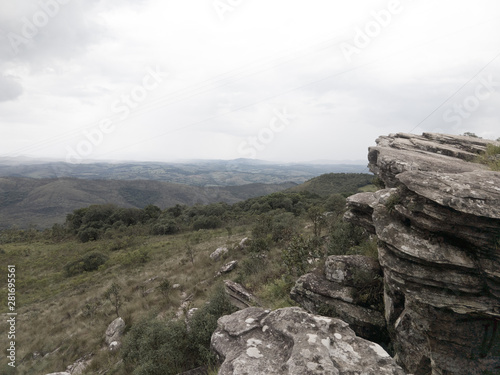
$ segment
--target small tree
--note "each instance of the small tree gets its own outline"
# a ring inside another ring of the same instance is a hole
[[[189,259],[190,260],[193,265],[194,263],[195,252],[193,247],[188,241],[186,244],[186,254]]]
[[[313,225],[313,232],[315,237],[321,237],[321,231],[323,227],[324,227],[326,222],[325,217],[323,213],[323,209],[321,207],[317,206],[313,206],[309,208],[308,212],[308,216],[311,221],[312,221]]]
[[[120,308],[122,304],[120,292],[121,288],[116,282],[113,282],[113,283],[110,288],[106,291],[104,296],[110,301],[113,306],[114,306],[117,317],[119,317],[119,308]]]
[[[160,284],[159,287],[162,294],[166,297],[168,297],[168,295],[171,289],[171,284],[169,280],[168,279],[164,279]]]
[[[314,245],[312,241],[302,236],[294,236],[286,248],[282,251],[282,259],[287,271],[287,275],[300,276],[306,273],[309,267],[309,258],[317,256]]]

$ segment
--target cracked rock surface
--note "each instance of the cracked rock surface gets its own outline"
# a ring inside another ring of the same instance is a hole
[[[500,173],[488,170],[486,166],[470,162],[491,143],[500,146],[498,142],[468,137],[426,133],[421,136],[399,133],[377,138],[377,146],[369,148],[369,167],[384,183],[386,188],[375,193],[361,193],[348,198],[348,211],[344,218],[376,234],[379,240],[379,259],[384,275],[384,294],[385,316],[398,361],[409,371],[417,375],[451,374],[455,375],[500,374]]]
[[[290,307],[271,311],[260,308],[250,307],[219,319],[217,329],[212,336],[211,346],[223,362],[218,375],[323,375],[405,375],[404,371],[379,345],[356,336],[347,323],[337,319],[310,314],[298,307]]]

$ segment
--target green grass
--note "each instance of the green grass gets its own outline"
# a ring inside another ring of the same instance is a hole
[[[496,171],[500,171],[500,146],[496,146],[493,144],[488,144],[486,151],[475,159],[475,162],[483,164],[488,166],[491,170]]]
[[[266,253],[266,259],[256,272],[245,274],[242,266],[230,274],[215,278],[218,269],[229,260],[237,260],[242,264],[248,257],[247,253],[235,249],[240,240],[250,234],[250,226],[234,227],[230,237],[226,229],[204,230],[167,236],[139,236],[132,241],[123,240],[116,247],[116,238],[83,243],[73,240],[57,243],[42,241],[30,243],[10,243],[1,245],[0,264],[16,264],[16,300],[18,316],[18,330],[16,339],[18,364],[16,375],[62,371],[70,364],[89,353],[96,353],[95,361],[90,368],[110,368],[114,374],[123,375],[125,370],[118,363],[120,359],[113,354],[100,351],[104,343],[104,333],[107,326],[116,316],[112,303],[104,297],[106,290],[114,283],[119,284],[122,301],[119,311],[129,327],[149,314],[164,317],[174,317],[182,301],[181,293],[193,296],[190,307],[202,307],[218,281],[228,278],[241,283],[252,292],[267,306],[273,308],[287,306],[293,303],[288,298],[290,284],[282,281],[281,249],[275,246]],[[98,270],[69,277],[65,270],[65,265],[95,251],[103,254],[109,258]],[[216,248],[224,245],[231,249],[228,255],[216,263],[208,257]],[[166,296],[159,287],[166,279],[171,285],[180,283],[181,289],[171,289]],[[2,285],[0,313],[7,313],[6,287]],[[194,254],[194,264],[186,252],[188,240]],[[7,323],[3,319],[0,323],[0,330],[6,333]],[[0,368],[6,369],[6,361],[3,357],[0,361]],[[3,348],[6,344],[2,335],[0,344]]]

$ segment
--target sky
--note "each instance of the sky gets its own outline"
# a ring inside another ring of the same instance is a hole
[[[366,161],[367,150],[379,136],[399,132],[419,134],[426,132],[457,134],[472,132],[484,138],[497,139],[500,135],[500,2],[493,0],[464,1],[460,0],[392,0],[388,1],[286,0],[0,0],[0,157],[18,157],[53,158],[75,163],[103,160],[170,161],[182,159],[226,159],[249,158],[285,162],[328,161]]]

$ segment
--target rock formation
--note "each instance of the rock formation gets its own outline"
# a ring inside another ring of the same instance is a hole
[[[491,171],[485,166],[472,162],[477,154],[485,150],[487,143],[497,143],[476,138],[425,133],[421,135],[398,134],[377,138],[377,146],[369,149],[369,167],[387,187],[375,193],[361,193],[348,198],[348,211],[344,217],[376,234],[379,240],[379,260],[384,272],[384,290],[385,316],[398,361],[410,372],[416,375],[447,375],[500,374],[500,173]]]
[[[109,350],[117,350],[121,345],[121,338],[124,332],[125,328],[125,322],[121,317],[117,317],[114,321],[110,323],[106,330],[105,335],[105,342]]]
[[[237,283],[230,280],[224,280],[225,291],[232,305],[238,309],[242,309],[253,306],[260,306],[260,304],[254,295],[253,295],[248,291],[240,284]]]
[[[329,256],[325,263],[324,270],[320,270],[300,276],[290,294],[293,299],[309,312],[322,315],[339,318],[346,322],[357,335],[380,344],[388,344],[388,335],[384,318],[382,292],[383,288],[381,267],[375,259],[359,255],[346,256]]]
[[[223,362],[218,375],[281,375],[334,375],[362,374],[367,375],[405,375],[403,371],[381,346],[356,336],[347,323],[337,319],[313,315],[298,307],[290,307],[272,311],[251,307],[218,319],[218,328],[212,336],[212,347]]]

